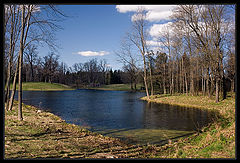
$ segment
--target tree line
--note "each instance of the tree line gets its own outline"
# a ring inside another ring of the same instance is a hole
[[[129,83],[129,72],[122,70],[114,70],[110,67],[105,59],[98,60],[97,58],[91,59],[83,63],[75,63],[69,67],[66,63],[59,61],[59,55],[53,52],[49,52],[49,54],[42,57],[38,56],[37,49],[35,45],[30,45],[25,49],[22,71],[22,82],[39,82],[58,83],[65,84],[75,88],[79,88],[98,87],[102,85],[116,84]]]
[[[235,92],[235,17],[230,15],[235,12],[235,7],[230,5],[178,5],[173,11],[171,18],[173,21],[160,31],[157,38],[158,50],[151,50],[152,46],[148,43],[149,35],[148,29],[149,27],[146,18],[146,11],[140,7],[134,16],[132,24],[132,29],[126,35],[117,54],[126,67],[129,67],[133,72],[133,79],[136,74],[142,74],[136,72],[142,72],[146,94],[148,97],[157,93],[171,94],[178,93],[184,93],[188,95],[197,95],[200,93],[204,95],[215,96],[215,101],[219,102],[221,96],[225,100],[227,91]]]

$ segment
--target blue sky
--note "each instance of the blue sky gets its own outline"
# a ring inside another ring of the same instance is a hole
[[[158,47],[159,48],[160,42],[156,41],[160,31],[169,30],[170,30],[171,24],[170,16],[172,12],[172,9],[177,5],[105,5],[59,5],[58,7],[70,17],[59,23],[63,28],[63,30],[57,31],[56,34],[57,43],[61,48],[58,50],[59,60],[65,62],[69,67],[76,63],[84,63],[94,58],[101,59],[106,59],[107,63],[114,69],[121,69],[123,65],[117,60],[119,59],[114,52],[119,50],[121,41],[125,35],[131,28],[131,21],[138,7],[144,7],[147,13],[146,19],[149,23],[148,30],[151,38],[146,43],[154,50]],[[39,56],[45,56],[50,52],[50,48],[46,47],[39,48]]]
[[[130,13],[124,14],[119,13],[116,9],[116,5],[63,5],[59,7],[65,14],[71,16],[61,23],[60,24],[63,30],[57,31],[56,34],[57,42],[61,49],[59,49],[60,61],[65,62],[68,66],[72,66],[75,63],[83,63],[93,58],[102,59],[106,59],[113,69],[117,69],[123,67],[120,63],[116,61],[117,59],[114,53],[119,47],[120,41],[125,34],[129,28],[131,24],[131,20]],[[85,51],[98,52],[104,51],[103,56],[83,56],[77,53],[80,52],[87,52]],[[39,54],[44,57],[50,51],[47,47],[39,48]]]
[[[121,41],[125,35],[131,28],[131,20],[139,5],[93,5],[60,5],[58,6],[66,15],[71,16],[58,24],[64,29],[56,32],[57,44],[61,47],[58,51],[58,55],[60,56],[59,61],[63,61],[65,63],[69,66],[71,66],[75,63],[83,63],[90,60],[90,59],[97,58],[98,60],[102,59],[106,59],[107,63],[114,69],[121,69],[123,65],[117,60],[119,59],[114,52],[119,50],[120,45]],[[170,5],[147,5],[146,10],[150,12],[149,17],[149,22],[156,26],[156,23],[160,24],[167,23],[166,18],[169,13],[167,13],[173,7]],[[47,46],[39,47],[39,55],[44,56],[51,52]],[[155,28],[153,32],[153,35],[157,33]],[[154,40],[151,40],[154,45]]]

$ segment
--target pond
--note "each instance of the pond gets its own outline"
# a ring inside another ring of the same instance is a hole
[[[131,143],[164,143],[170,138],[176,138],[181,136],[190,134],[209,123],[213,120],[214,113],[206,110],[202,110],[194,108],[190,108],[174,106],[163,104],[150,103],[140,100],[140,98],[146,95],[140,92],[116,91],[92,90],[80,89],[79,90],[59,91],[23,91],[23,102],[26,104],[36,106],[41,109],[49,111],[65,120],[66,122],[75,124],[87,128],[91,131],[97,132],[109,136],[121,138]]]

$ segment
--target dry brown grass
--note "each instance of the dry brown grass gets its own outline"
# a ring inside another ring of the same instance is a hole
[[[200,133],[193,134],[193,135],[187,138],[182,138],[177,141],[174,145],[170,144],[166,144],[165,147],[160,150],[161,155],[158,157],[165,158],[219,158],[235,158],[235,98],[228,96],[227,99],[223,100],[216,104],[214,98],[209,98],[206,96],[197,96],[175,95],[155,95],[148,100],[145,96],[141,99],[152,102],[168,104],[189,107],[212,110],[216,112],[217,118],[214,123],[202,129]]]

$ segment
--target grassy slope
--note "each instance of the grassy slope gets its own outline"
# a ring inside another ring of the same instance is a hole
[[[182,106],[195,107],[195,108],[208,109],[214,110],[219,113],[219,115],[215,122],[209,126],[204,128],[201,132],[195,134],[189,137],[179,139],[177,142],[168,144],[164,146],[165,150],[162,150],[161,154],[155,157],[168,158],[229,158],[235,158],[235,99],[231,97],[217,103],[216,104],[214,99],[210,99],[205,96],[197,96],[175,95],[172,96],[168,95],[158,95],[151,97],[148,101],[160,103],[164,103]],[[147,100],[144,96],[143,100]]]
[[[51,91],[66,90],[74,90],[71,87],[63,84],[53,83],[37,82],[23,82],[22,87],[23,90],[39,91]],[[17,88],[18,90],[18,86],[17,84]]]
[[[108,85],[103,85],[100,87],[92,87],[88,89],[91,89],[106,90],[110,90],[123,91],[131,91],[131,89],[130,84],[112,84]],[[141,85],[139,84],[137,84],[137,90],[140,90]]]
[[[37,108],[30,106],[24,105],[23,111],[24,121],[21,122],[17,121],[16,105],[12,112],[6,111],[5,114],[5,154],[6,158],[34,158],[39,157],[43,158],[50,157],[60,158],[64,157],[71,158],[139,158],[235,158],[235,99],[230,97],[216,104],[213,99],[203,96],[194,96],[176,95],[172,96],[168,95],[158,95],[150,98],[150,101],[155,102],[166,103],[175,105],[195,107],[199,108],[212,109],[219,112],[220,116],[216,122],[205,128],[200,132],[186,138],[182,138],[175,142],[168,141],[170,142],[164,146],[152,145],[141,146],[135,145],[128,145],[116,139],[103,136],[99,134],[93,133],[74,125],[68,124],[63,121],[58,117],[50,113],[44,112],[36,114]],[[44,89],[52,89],[52,87],[50,88],[44,87]],[[38,90],[43,90],[43,88],[38,88]],[[33,88],[28,86],[28,89]]]
[[[24,121],[17,121],[17,102],[15,102],[13,111],[5,111],[5,159],[18,158],[148,158],[154,157],[159,148],[157,146],[149,145],[142,146],[138,145],[130,145],[123,142],[118,139],[100,135],[89,131],[79,126],[67,123],[57,116],[51,113],[43,111],[39,113],[36,107],[23,104],[23,113]]]

